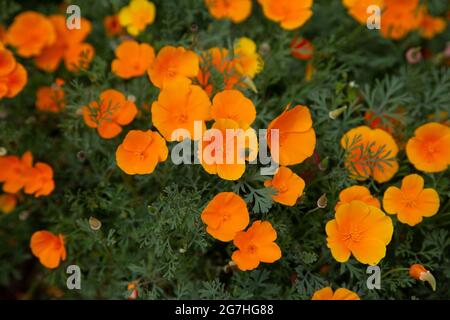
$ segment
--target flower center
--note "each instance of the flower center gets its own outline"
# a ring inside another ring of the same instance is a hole
[[[362,239],[362,232],[357,231],[353,231],[343,235],[343,240],[348,243],[349,242],[360,242]]]
[[[180,116],[179,114],[178,120],[182,123],[186,123],[188,119],[188,118],[187,114],[181,114]]]
[[[137,151],[139,152],[135,152],[135,156],[138,158],[139,158],[140,161],[143,161],[145,157],[144,154],[144,152],[142,151]]]
[[[250,254],[255,254],[257,251],[257,247],[255,245],[251,244],[247,247],[247,252]]]

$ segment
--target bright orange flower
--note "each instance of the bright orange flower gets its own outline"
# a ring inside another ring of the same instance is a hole
[[[87,126],[92,128],[96,128],[101,137],[107,139],[113,138],[119,134],[122,130],[122,126],[126,125],[132,122],[137,114],[137,109],[134,103],[126,98],[122,93],[113,89],[104,90],[100,95],[100,102],[95,101],[91,102],[89,106],[82,107],[84,120]]]
[[[393,232],[393,225],[392,220],[379,209],[373,206],[368,205],[359,200],[355,200],[349,203],[343,204],[336,211],[335,218],[326,224],[327,244],[331,251],[332,255],[337,261],[342,263],[349,260],[351,253],[360,262],[364,264],[377,265],[386,253],[386,246],[390,243]]]
[[[26,173],[26,181],[25,185],[24,192],[28,194],[34,194],[35,197],[46,196],[50,194],[54,190],[53,171],[51,167],[47,164],[39,162],[38,161],[33,168],[29,168]]]
[[[0,101],[4,97],[8,98],[12,98],[18,95],[24,88],[28,81],[28,75],[26,69],[20,63],[16,63],[14,68],[12,72],[4,76],[0,76]]]
[[[111,68],[113,73],[122,78],[127,79],[144,75],[146,72],[152,65],[155,59],[155,55],[153,47],[145,43],[140,44],[133,40],[128,40],[121,43],[115,50],[116,59],[112,63]]]
[[[66,251],[64,243],[64,239],[62,234],[56,235],[50,232],[45,230],[41,230],[34,233],[31,238],[30,244],[31,250],[33,255],[39,258],[40,263],[47,268],[52,269],[56,268],[60,265],[60,261],[66,260]]]
[[[214,120],[225,119],[230,119],[236,121],[243,129],[247,129],[254,121],[256,117],[256,110],[254,105],[252,101],[244,96],[240,91],[234,90],[225,90],[216,94],[213,99],[211,111],[211,115]]]
[[[369,205],[377,207],[375,208],[380,208],[380,204],[379,200],[375,197],[371,195],[370,190],[364,186],[355,185],[347,188],[341,191],[339,195],[339,200],[335,207],[336,211],[341,205],[349,203],[354,200],[359,200]]]
[[[252,0],[205,0],[205,3],[210,13],[214,18],[219,19],[230,19],[235,23],[239,23],[243,21],[250,15],[252,6]]]
[[[403,38],[411,31],[417,28],[421,19],[419,10],[418,9],[419,0],[385,0],[385,7],[381,16],[381,32],[384,37],[391,38],[395,40]]]
[[[153,23],[155,18],[156,13],[156,9],[154,3],[150,1],[146,0],[131,0],[128,6],[121,8],[118,15],[120,24],[124,27],[126,27],[129,34],[136,36],[141,32],[145,30],[146,26]]]
[[[384,0],[343,0],[342,2],[347,9],[349,14],[350,15],[361,24],[365,25],[370,14],[368,13],[367,12],[367,8],[372,5],[378,6],[381,10],[383,8],[384,4]]]
[[[107,35],[111,37],[120,34],[123,30],[121,25],[119,19],[118,15],[109,15],[111,16],[106,16],[104,19],[104,27]]]
[[[257,220],[249,227],[247,231],[241,231],[236,234],[233,240],[234,245],[239,249],[233,252],[232,259],[237,265],[241,271],[252,270],[258,267],[261,262],[268,263],[272,263],[280,259],[282,255],[281,251],[278,245],[274,242],[277,238],[277,234],[270,222]]]
[[[65,93],[63,89],[58,85],[54,84],[55,85],[49,86],[39,87],[37,90],[36,107],[38,110],[46,112],[52,112],[57,113],[64,109],[65,105]]]
[[[0,197],[0,212],[2,212],[6,214],[11,213],[15,208],[17,204],[17,198],[15,195],[11,194],[1,194]]]
[[[430,271],[426,269],[423,265],[419,264],[414,264],[410,266],[409,271],[409,275],[413,278],[417,280],[424,281],[428,282],[434,291],[436,290],[436,281],[434,277]]]
[[[418,170],[430,173],[445,171],[450,164],[450,127],[436,122],[432,122],[423,125],[416,129],[413,137],[408,140],[406,147],[406,152],[408,159],[414,166]]]
[[[396,159],[398,148],[394,140],[390,134],[383,130],[379,129],[372,129],[366,126],[361,126],[350,130],[341,138],[341,146],[345,149],[347,153],[345,161],[345,165],[349,171],[350,176],[358,180],[366,180],[370,176],[380,183],[385,182],[391,179],[398,169],[398,163]]]
[[[166,160],[168,155],[168,149],[165,140],[156,132],[150,131],[130,130],[127,134],[122,143],[118,147],[116,151],[116,162],[119,168],[123,170],[126,173],[131,175],[140,174],[151,174],[155,169],[157,164]]]
[[[420,10],[422,11],[420,20],[419,25],[419,31],[422,37],[429,39],[433,38],[437,34],[438,34],[445,30],[446,26],[446,22],[444,18],[431,16],[428,12],[427,6],[422,6]]]
[[[202,121],[202,132],[205,127],[204,121],[211,119],[211,102],[207,94],[198,86],[189,84],[183,81],[181,82],[176,82],[164,87],[159,94],[158,100],[153,102],[151,111],[153,124],[159,131],[167,141],[178,141],[183,139],[179,137],[172,137],[172,134],[178,129],[185,129],[189,131],[190,137],[194,137],[194,127],[195,121]]]
[[[311,299],[312,300],[360,300],[360,297],[354,292],[344,288],[338,288],[333,294],[333,291],[331,287],[326,287],[324,288],[316,291]]]
[[[294,206],[296,203],[298,198],[302,195],[305,185],[304,180],[296,174],[290,169],[282,166],[278,170],[272,179],[264,182],[265,187],[273,187],[278,192],[272,196],[273,201],[289,206]]]
[[[6,42],[16,48],[18,56],[19,55],[26,58],[33,56],[39,55],[45,47],[53,44],[56,39],[56,34],[53,26],[47,17],[39,13],[31,11],[27,11],[21,13],[15,17],[13,23],[9,28],[6,35]]]
[[[23,154],[21,158],[14,156],[6,156],[0,157],[0,168],[3,168],[0,171],[0,182],[4,183],[3,186],[3,191],[7,193],[16,193],[26,185],[27,179],[27,174],[32,167],[33,157],[30,151],[28,151]]]
[[[221,192],[214,197],[203,210],[201,214],[201,219],[207,226],[207,232],[216,239],[224,242],[233,240],[237,232],[245,229],[249,223],[249,213],[245,201],[238,195],[232,192]]]
[[[65,66],[68,71],[76,71],[81,68],[87,68],[94,55],[95,49],[89,44],[83,42],[92,29],[91,21],[82,18],[80,24],[81,29],[75,29],[71,30],[66,27],[66,17],[62,15],[54,15],[49,18],[56,33],[56,40],[52,45],[46,46],[42,52],[35,58],[35,64],[40,69],[48,72],[52,72],[56,70],[62,60],[64,60]]]
[[[227,180],[237,180],[244,174],[246,166],[245,160],[252,161],[257,155],[257,142],[256,133],[251,127],[244,131],[236,121],[228,119],[219,119],[213,124],[212,128],[206,131],[203,136],[203,140],[199,147],[199,156],[203,168],[210,174],[216,174],[221,178]],[[249,151],[249,155],[246,157],[246,151]]]
[[[423,217],[430,217],[436,214],[439,209],[440,202],[438,193],[432,188],[424,188],[424,179],[420,176],[416,174],[412,174],[403,178],[401,188],[391,186],[385,191],[383,199],[383,206],[386,212],[390,214],[397,214],[398,220],[411,226],[414,226],[422,221]]]
[[[234,45],[235,65],[236,69],[241,75],[246,76],[252,79],[259,73],[261,72],[264,66],[264,62],[262,58],[257,51],[256,45],[254,41],[250,39],[245,37],[241,37],[236,41]]]
[[[312,127],[312,119],[309,109],[304,106],[298,105],[288,111],[288,108],[279,116],[273,120],[269,125],[267,135],[267,141],[272,153],[272,157],[277,157],[276,150],[272,144],[271,138],[272,134],[271,130],[279,129],[279,164],[286,166],[298,164],[302,162],[313,154],[316,143],[316,138],[314,129]]]
[[[313,0],[298,0],[294,1],[290,0],[257,0],[262,5],[263,11],[266,17],[271,20],[280,23],[281,27],[288,30],[292,30],[302,26],[309,20],[312,15],[312,11],[311,8],[313,4]]]
[[[197,76],[199,69],[199,58],[195,52],[186,49],[182,47],[164,46],[158,53],[154,63],[148,71],[149,77],[153,85],[161,89],[165,86],[172,82],[178,82],[183,81],[190,83],[190,78]]]
[[[4,49],[0,49],[0,78],[5,76],[13,72],[16,67],[16,61],[11,51]]]
[[[290,44],[291,54],[293,56],[298,59],[303,60],[308,60],[312,58],[313,54],[314,48],[311,42],[306,39],[302,37],[301,38],[295,37],[294,37]]]

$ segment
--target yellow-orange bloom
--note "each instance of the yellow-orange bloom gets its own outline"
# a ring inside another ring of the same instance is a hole
[[[445,171],[450,164],[450,128],[444,124],[441,124],[436,122],[432,122],[423,125],[416,129],[413,137],[408,140],[406,147],[406,152],[408,159],[414,166],[418,170],[430,173]]]
[[[118,15],[109,15],[111,16],[106,16],[104,19],[104,27],[107,35],[111,37],[120,34],[123,30],[121,25],[120,24]]]
[[[327,244],[331,251],[332,255],[337,261],[342,263],[349,260],[351,253],[360,262],[364,264],[377,265],[386,253],[386,246],[390,243],[393,232],[393,225],[392,220],[379,209],[373,206],[368,205],[359,200],[355,200],[349,203],[343,204],[336,211],[335,218],[326,224]]]
[[[418,7],[419,0],[385,0],[385,7],[381,16],[381,32],[384,37],[391,38],[395,40],[401,39],[411,31],[417,28],[421,19]]]
[[[313,4],[313,0],[298,0],[294,1],[290,0],[257,0],[262,6],[263,11],[266,17],[271,20],[280,23],[281,27],[288,30],[292,30],[302,26],[309,20],[312,15],[312,11],[311,8]]]
[[[347,9],[349,14],[356,20],[360,23],[365,25],[368,19],[371,14],[367,12],[368,7],[373,5],[377,6],[382,9],[384,5],[384,0],[343,0],[342,2]]]
[[[345,161],[345,165],[349,171],[350,176],[358,180],[365,180],[371,176],[379,183],[385,182],[391,179],[398,170],[398,163],[396,157],[398,152],[398,148],[392,136],[386,131],[379,129],[372,129],[366,126],[361,126],[350,130],[341,138],[341,146],[345,149],[347,153]]]
[[[168,149],[165,140],[156,132],[150,131],[131,130],[127,134],[122,143],[118,147],[116,151],[116,162],[119,168],[129,175],[139,174],[151,174],[155,169],[157,164],[166,160],[168,155]]]
[[[272,121],[269,125],[267,135],[267,141],[272,153],[272,158],[279,158],[279,164],[286,166],[298,164],[302,162],[313,154],[316,143],[316,137],[314,129],[312,127],[312,119],[309,109],[304,106],[299,105],[289,110],[287,109],[279,116]],[[271,130],[278,130],[279,140],[279,154],[277,155],[271,140],[272,134]]]
[[[199,71],[199,58],[195,52],[186,49],[182,47],[165,46],[159,51],[153,64],[148,71],[149,77],[153,85],[161,89],[172,82],[176,82],[178,83],[182,81],[189,83],[191,82],[190,78],[197,76]]]
[[[100,95],[100,102],[94,101],[89,104],[90,105],[82,107],[83,113],[83,117],[86,125],[92,128],[96,128],[101,137],[107,139],[113,138],[119,134],[122,130],[122,126],[126,125],[132,122],[137,114],[137,109],[134,103],[126,98],[122,93],[113,89],[104,90]]]
[[[270,222],[257,220],[252,225],[247,231],[241,231],[237,233],[233,240],[234,245],[239,249],[233,252],[232,259],[237,265],[241,271],[252,270],[258,267],[261,262],[268,263],[272,263],[280,259],[282,255],[281,251],[278,245],[274,242],[277,238],[277,234]]]
[[[252,6],[252,0],[205,0],[205,3],[210,13],[214,18],[219,19],[229,19],[235,23],[239,23],[243,21],[250,15]]]
[[[15,208],[17,204],[17,198],[15,195],[6,193],[4,194],[0,194],[0,212],[2,212],[6,214],[11,213]]]
[[[136,36],[140,33],[145,30],[146,26],[153,23],[155,18],[156,13],[156,9],[154,4],[150,1],[146,0],[131,0],[130,4],[124,7],[120,10],[118,15],[120,24],[127,29],[128,33],[134,36]]]
[[[36,94],[37,95],[35,104],[37,109],[41,111],[48,112],[52,112],[57,113],[64,109],[65,105],[65,93],[63,89],[59,86],[55,84],[56,85],[39,87]]]
[[[176,136],[172,137],[172,135],[178,129],[184,129],[188,131],[191,138],[195,135],[194,130],[195,121],[200,121],[202,124],[202,133],[205,126],[204,121],[211,119],[211,102],[208,96],[201,87],[195,85],[191,85],[183,81],[170,84],[162,89],[158,97],[158,100],[153,102],[151,110],[153,124],[167,141],[177,141],[182,140],[182,136]]]
[[[235,62],[236,70],[244,76],[247,76],[252,79],[256,76],[255,75],[261,72],[264,66],[264,62],[262,58],[259,54],[256,49],[256,45],[253,40],[245,37],[241,37],[235,42],[234,46]]]
[[[434,291],[436,290],[436,281],[434,277],[431,272],[426,269],[423,265],[419,264],[414,264],[410,266],[409,271],[409,275],[413,278],[417,280],[424,281],[428,282]]]
[[[432,188],[424,188],[424,179],[420,176],[416,174],[412,174],[403,178],[401,187],[400,189],[394,186],[391,186],[385,191],[383,199],[383,206],[385,211],[390,214],[397,214],[398,220],[411,226],[414,226],[422,221],[423,217],[430,217],[436,214],[439,209],[440,202],[438,193]]]
[[[45,47],[53,44],[56,39],[56,34],[53,26],[49,19],[43,15],[39,13],[31,11],[27,11],[21,13],[15,17],[13,22],[7,31],[6,38],[6,42],[16,48],[18,56],[19,55],[26,58],[33,56],[39,55]]]
[[[235,237],[236,233],[246,228],[249,222],[249,213],[245,201],[238,195],[232,192],[221,192],[214,197],[203,210],[201,214],[201,219],[207,226],[206,231],[215,238],[221,241],[231,241]]]
[[[342,205],[347,203],[347,204],[354,200],[359,200],[367,204],[375,207],[380,208],[380,204],[379,200],[375,197],[371,195],[370,191],[367,187],[355,185],[347,188],[341,191],[339,195],[339,200],[335,207],[335,211]]]
[[[211,115],[214,120],[225,119],[230,119],[236,121],[243,129],[247,129],[254,121],[256,117],[256,110],[254,105],[252,101],[244,96],[240,91],[234,90],[225,90],[216,94],[213,99],[211,111]]]
[[[121,43],[115,50],[116,59],[112,63],[111,68],[113,73],[122,78],[127,79],[144,75],[153,63],[155,59],[155,53],[153,47],[145,43],[140,44],[133,40],[128,40]]]
[[[40,263],[47,268],[52,269],[56,268],[60,265],[61,259],[63,262],[66,258],[66,251],[64,243],[64,239],[62,234],[56,235],[50,232],[45,230],[41,230],[34,233],[31,238],[30,244],[31,250],[33,255],[39,258]]]
[[[344,288],[338,288],[334,293],[331,287],[325,287],[315,292],[312,297],[311,300],[360,300],[360,297],[354,292]]]
[[[305,185],[304,180],[296,174],[290,169],[282,166],[278,170],[272,179],[264,182],[265,187],[271,187],[275,189],[277,193],[271,197],[276,202],[289,206],[294,206],[296,203],[298,198],[302,195]]]

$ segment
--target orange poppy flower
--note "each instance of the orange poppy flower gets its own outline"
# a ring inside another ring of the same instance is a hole
[[[199,69],[199,58],[195,52],[186,49],[182,47],[164,46],[158,53],[154,63],[148,71],[149,77],[153,85],[161,89],[168,84],[172,82],[177,82],[184,81],[188,83],[192,82],[189,78],[197,76]]]
[[[150,131],[131,130],[127,134],[122,143],[118,147],[116,151],[116,162],[119,168],[129,175],[141,174],[151,174],[155,169],[157,164],[166,160],[168,155],[168,149],[165,140],[156,132]]]
[[[124,27],[126,27],[129,34],[136,36],[140,33],[145,30],[146,26],[153,23],[155,18],[156,13],[156,9],[154,4],[150,1],[146,0],[131,0],[128,6],[121,8],[118,15],[120,24]]]
[[[413,137],[408,140],[406,147],[406,153],[409,161],[413,164],[416,169],[424,172],[433,173],[447,170],[450,163],[450,148],[448,147],[450,144],[450,127],[436,122],[432,122],[423,125],[416,129]]]
[[[60,264],[60,262],[66,260],[66,251],[64,243],[64,239],[62,234],[56,235],[50,232],[45,230],[34,232],[31,238],[30,244],[31,250],[33,255],[39,258],[40,263],[47,268],[52,269],[57,268]]]
[[[370,14],[367,12],[367,8],[372,5],[378,6],[381,10],[384,5],[384,0],[342,0],[343,4],[347,9],[350,16],[351,16],[361,24],[365,25]]]
[[[367,187],[355,185],[347,188],[341,191],[339,195],[339,200],[335,207],[336,211],[341,205],[350,203],[354,200],[359,200],[367,204],[375,207],[380,209],[380,204],[379,200],[375,197],[371,195],[370,191]]]
[[[55,84],[56,85],[40,87],[37,89],[36,108],[41,111],[57,113],[64,109],[65,105],[65,93],[63,89],[59,86]]]
[[[172,137],[172,134],[178,129],[185,129],[189,131],[190,137],[194,137],[195,121],[202,121],[202,133],[205,126],[204,121],[211,119],[211,102],[208,96],[201,87],[195,85],[191,85],[183,81],[173,83],[165,87],[160,93],[157,101],[153,102],[151,111],[153,124],[167,141],[180,141],[181,137]]]
[[[246,76],[252,79],[259,73],[261,72],[264,66],[264,62],[262,58],[259,54],[256,49],[256,45],[254,41],[250,39],[245,37],[241,37],[235,42],[234,47],[235,63],[236,69],[241,75]]]
[[[53,26],[47,17],[39,13],[31,11],[27,11],[19,14],[15,17],[13,22],[7,31],[6,38],[6,42],[16,48],[18,56],[19,55],[26,58],[39,55],[45,47],[53,44],[56,39],[56,34]]]
[[[236,234],[233,240],[234,245],[239,249],[233,252],[232,259],[237,265],[239,269],[243,271],[256,269],[261,262],[268,263],[272,263],[280,259],[282,255],[281,251],[278,245],[274,242],[277,238],[277,234],[270,222],[257,220],[249,227],[247,231],[241,231]]]
[[[334,293],[331,287],[325,287],[315,292],[312,297],[311,300],[360,300],[360,297],[354,292],[344,288],[338,288]]]
[[[412,174],[403,178],[401,187],[400,189],[394,186],[391,186],[385,191],[383,199],[383,206],[386,212],[390,214],[397,214],[398,220],[411,226],[415,226],[422,221],[423,217],[430,217],[436,214],[439,209],[440,202],[438,193],[432,188],[424,188],[424,179],[420,176],[416,174]]]
[[[216,94],[212,102],[211,115],[214,120],[225,119],[230,119],[236,121],[243,129],[247,129],[254,121],[256,117],[256,110],[254,105],[252,101],[244,96],[240,91],[234,90],[225,90]]]
[[[308,60],[312,58],[313,54],[314,48],[311,42],[304,38],[302,38],[294,37],[290,44],[291,54],[293,56],[298,59],[303,60]]]
[[[279,164],[286,166],[298,164],[302,162],[313,154],[316,143],[316,138],[314,129],[312,127],[312,119],[309,109],[304,106],[298,105],[288,111],[288,108],[279,116],[273,120],[269,125],[267,135],[267,139],[268,145],[271,150],[273,159],[279,157]],[[272,134],[271,130],[275,130],[278,129],[279,141],[279,155],[276,154],[276,150],[272,144],[271,138]]]
[[[440,17],[435,17],[430,15],[426,6],[423,6],[420,8],[421,12],[421,18],[419,24],[419,30],[420,34],[423,38],[430,39],[445,30],[446,26],[446,20]]]
[[[216,174],[221,178],[227,180],[237,180],[244,174],[246,166],[245,160],[252,161],[257,155],[257,143],[256,132],[251,128],[244,131],[236,121],[228,119],[219,119],[213,124],[212,128],[206,131],[203,136],[203,140],[198,149],[202,167],[210,174]],[[246,157],[245,152],[248,151],[249,155]]]
[[[207,226],[207,232],[216,239],[224,242],[233,240],[237,232],[245,229],[249,223],[249,213],[245,201],[238,195],[232,192],[221,192],[214,197],[203,210],[201,214],[201,219]]]
[[[272,196],[273,201],[289,206],[294,206],[296,203],[298,198],[302,195],[305,185],[305,181],[290,169],[282,166],[278,170],[272,179],[264,182],[264,187],[273,187],[278,192]]]
[[[243,21],[250,15],[252,6],[252,0],[205,0],[205,3],[210,13],[214,18],[219,19],[229,19],[235,23],[239,23]]]
[[[384,37],[391,38],[395,40],[401,39],[411,31],[417,28],[421,19],[418,9],[419,0],[385,0],[385,7],[381,16],[381,32]]]
[[[37,162],[33,168],[28,168],[26,175],[26,182],[24,188],[24,192],[28,194],[34,194],[35,197],[46,196],[50,194],[54,189],[55,185],[53,179],[53,171],[51,167],[47,164],[41,162]]]
[[[2,212],[6,214],[11,213],[15,208],[17,204],[17,198],[15,195],[11,194],[1,194],[0,197],[0,212]]]
[[[49,18],[56,32],[56,40],[51,46],[46,46],[42,52],[35,58],[35,64],[40,69],[49,72],[54,72],[59,66],[61,61],[64,60],[65,67],[69,71],[76,71],[82,68],[87,68],[94,55],[94,48],[89,44],[83,42],[92,29],[92,25],[90,21],[82,18],[80,24],[81,29],[68,29],[66,25],[66,17],[62,15],[52,15]]]
[[[91,102],[89,106],[85,106],[82,108],[83,112],[83,117],[86,125],[92,128],[96,128],[99,134],[102,138],[109,139],[113,138],[119,134],[122,130],[122,126],[126,125],[132,122],[137,114],[137,109],[134,103],[126,98],[122,93],[113,89],[104,90],[100,95],[100,103],[96,101]]]
[[[16,61],[11,51],[4,49],[0,49],[0,78],[5,76],[13,72],[16,67]]]
[[[392,136],[384,130],[378,129],[372,129],[366,126],[359,126],[348,131],[341,139],[341,146],[345,149],[347,153],[345,161],[345,165],[349,171],[350,176],[358,180],[365,180],[370,176],[380,183],[390,180],[398,170],[398,163],[396,157],[398,152],[398,148]]]
[[[327,244],[331,251],[333,258],[342,263],[349,260],[351,253],[360,262],[364,264],[377,265],[386,253],[386,246],[390,243],[393,232],[393,225],[392,220],[379,209],[373,206],[370,206],[359,200],[355,200],[349,203],[343,204],[336,211],[335,218],[326,224]]]
[[[294,1],[290,0],[257,0],[261,4],[265,16],[272,21],[280,23],[281,27],[287,30],[292,30],[302,26],[309,20],[312,15],[312,11],[311,8],[313,4],[313,0],[298,0]]]
[[[434,277],[430,271],[426,269],[423,265],[419,264],[414,264],[410,266],[409,271],[409,275],[413,278],[417,280],[424,281],[428,282],[434,291],[436,290],[436,281]]]
[[[30,151],[28,151],[23,154],[21,158],[14,156],[6,156],[0,157],[0,168],[3,168],[0,171],[0,182],[4,183],[3,186],[3,191],[7,193],[16,193],[22,189],[25,185],[27,181],[27,173],[32,167],[33,157]]]
[[[18,95],[24,88],[28,81],[28,75],[26,70],[21,63],[15,63],[15,67],[14,67],[13,71],[3,76],[0,76],[0,101],[4,97],[8,98],[12,98]],[[6,62],[4,70],[6,72]],[[0,64],[2,64],[1,60]]]
[[[122,78],[127,79],[144,75],[153,63],[155,58],[154,48],[145,43],[140,44],[133,40],[128,40],[121,43],[115,50],[116,59],[112,63],[111,68],[113,73]]]
[[[107,35],[111,37],[120,34],[123,30],[121,25],[119,19],[118,15],[109,15],[111,16],[106,16],[104,19],[104,27]]]

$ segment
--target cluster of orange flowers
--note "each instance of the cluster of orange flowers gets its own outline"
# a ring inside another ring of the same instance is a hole
[[[431,16],[428,12],[426,5],[420,4],[418,0],[342,0],[344,5],[347,9],[349,14],[361,24],[365,24],[371,14],[366,11],[371,6],[376,6],[381,9],[381,34],[386,37],[396,40],[403,38],[410,32],[414,30],[418,30],[421,36],[425,38],[430,39],[444,30],[446,26],[446,22],[444,18]]]

